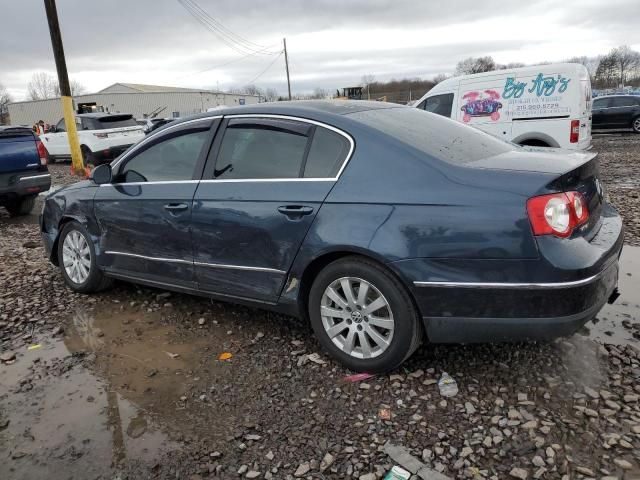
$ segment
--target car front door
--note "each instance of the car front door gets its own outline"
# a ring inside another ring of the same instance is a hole
[[[128,278],[145,280],[159,285],[168,284],[190,288],[195,286],[193,274],[193,255],[190,226],[193,196],[200,178],[213,133],[219,121],[208,118],[179,125],[149,139],[121,159],[113,168],[113,183],[100,186],[94,198],[95,215],[100,228],[101,237],[99,242],[103,267],[109,271]]]
[[[195,270],[199,288],[216,294],[272,302],[277,300],[293,260],[323,201],[329,193],[353,149],[353,141],[347,134],[332,127],[308,120],[268,116],[240,116],[226,118],[213,146],[204,175],[195,195],[192,218]]]
[[[611,98],[597,98],[593,101],[592,108],[592,129],[603,128],[609,128],[612,126],[611,121],[611,116],[612,112],[610,112]]]
[[[66,128],[64,119],[62,119],[55,125],[55,132],[50,132],[40,136],[49,154],[53,156],[69,156],[70,149],[68,143]]]

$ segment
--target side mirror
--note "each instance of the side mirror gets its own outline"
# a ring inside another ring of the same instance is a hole
[[[91,178],[94,183],[98,185],[107,184],[112,181],[112,170],[110,164],[101,164],[94,169],[91,174]]]

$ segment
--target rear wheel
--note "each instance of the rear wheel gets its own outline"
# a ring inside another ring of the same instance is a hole
[[[107,278],[97,266],[94,245],[88,232],[79,222],[69,222],[63,228],[58,241],[58,257],[61,271],[66,284],[73,290],[80,293],[91,293],[107,288],[111,283],[111,279]]]
[[[532,140],[525,140],[519,143],[522,146],[547,147],[550,147],[550,145],[544,141],[535,139],[530,139]]]
[[[309,315],[314,332],[325,349],[338,360],[352,370],[376,373],[392,370],[406,360],[415,350],[422,339],[422,324],[410,296],[401,283],[388,271],[374,262],[358,257],[349,257],[331,263],[320,272],[312,285],[309,297]]]
[[[635,118],[632,123],[632,129],[633,129],[635,133],[640,133],[640,116],[639,116]]]
[[[81,149],[81,150],[83,158],[84,166],[92,165],[96,166],[96,160],[95,156],[91,150],[86,146],[82,144]]]
[[[35,196],[31,196],[27,197],[21,197],[17,199],[11,201],[6,204],[6,208],[12,217],[18,216],[27,215],[33,210],[35,202]]]

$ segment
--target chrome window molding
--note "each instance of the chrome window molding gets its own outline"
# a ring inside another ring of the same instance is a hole
[[[42,175],[38,175],[23,177],[19,178],[18,181],[25,181],[29,180],[42,178],[46,178],[52,176],[49,174],[40,174]]]
[[[321,122],[300,117],[274,114],[231,114],[233,115],[207,117],[180,123],[177,125],[166,128],[163,132],[187,124],[206,120],[223,118],[227,119],[236,118],[267,118],[288,120],[311,124],[325,128],[339,134],[348,140],[349,144],[349,150],[340,168],[335,177],[301,178],[274,178],[218,179],[187,180],[165,181],[120,183],[104,184],[100,186],[133,185],[167,184],[186,183],[215,183],[219,182],[224,183],[259,182],[263,183],[270,182],[333,182],[337,181],[346,167],[352,156],[355,148],[355,143],[352,137],[347,133],[333,126]],[[115,170],[119,164],[131,155],[149,140],[153,137],[149,137],[136,145],[113,165],[111,169]]]
[[[306,123],[322,127],[337,133],[347,139],[350,145],[349,150],[340,168],[335,177],[324,177],[317,179],[299,178],[277,179],[231,179],[237,181],[307,181],[311,180],[316,181],[337,181],[351,158],[355,148],[355,143],[351,135],[331,125],[318,121],[295,116],[275,114],[234,114],[227,115],[223,118],[264,118],[279,119],[295,121]],[[204,181],[225,181],[224,179],[220,180],[213,179]]]
[[[147,260],[171,263],[176,263],[200,266],[212,268],[229,269],[262,272],[284,274],[287,272],[277,269],[265,267],[244,266],[240,265],[222,264],[199,262],[172,258],[154,257],[138,254],[108,250],[103,253],[111,255],[117,255],[143,259]]]
[[[602,276],[602,272],[598,274],[579,280],[564,282],[538,283],[495,282],[458,282],[436,281],[415,281],[413,282],[416,287],[433,287],[456,288],[500,289],[554,289],[575,287],[589,284],[595,281]]]

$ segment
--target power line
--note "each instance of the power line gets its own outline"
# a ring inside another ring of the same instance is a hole
[[[281,51],[269,64],[263,71],[250,81],[246,83],[246,85],[250,85],[252,84],[271,68],[276,61],[280,58],[284,52],[285,51]]]
[[[263,47],[247,40],[231,31],[197,5],[194,0],[178,0],[179,4],[195,19],[207,29],[217,36],[220,40],[235,51],[242,54],[254,54],[273,55],[279,52],[272,52],[267,50],[271,47]]]
[[[221,30],[227,33],[230,37],[234,38],[245,45],[250,48],[264,49],[265,47],[250,41],[238,34],[237,34],[226,27],[219,21],[210,15],[193,0],[184,0],[193,5],[195,9],[199,11],[203,17],[209,20],[214,24],[218,26]]]

